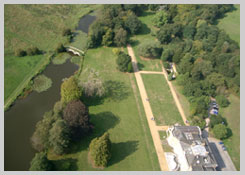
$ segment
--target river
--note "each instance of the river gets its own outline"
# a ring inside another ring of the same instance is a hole
[[[44,71],[43,74],[52,79],[52,87],[46,91],[41,93],[33,92],[23,99],[18,99],[11,108],[4,113],[4,171],[24,171],[28,170],[30,166],[30,162],[34,156],[35,150],[31,146],[30,142],[30,138],[34,132],[36,123],[42,119],[44,113],[52,109],[56,101],[60,100],[60,88],[63,78],[70,77],[79,67],[68,60],[67,62],[61,65],[55,65],[51,63],[47,67]],[[86,33],[88,32],[89,25],[95,20],[95,16],[87,15],[80,19],[76,30],[81,30]]]

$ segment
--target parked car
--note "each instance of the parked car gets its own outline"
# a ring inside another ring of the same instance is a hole
[[[225,144],[221,141],[218,143],[221,145]]]
[[[227,149],[223,144],[222,148],[225,152]]]

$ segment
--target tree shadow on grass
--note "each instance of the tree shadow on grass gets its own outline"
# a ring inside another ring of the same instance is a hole
[[[110,166],[119,162],[123,160],[128,156],[133,153],[138,149],[138,141],[128,141],[126,142],[112,143],[111,148],[111,154],[112,156],[109,162],[108,161],[108,166]]]
[[[109,80],[105,82],[105,86],[106,92],[105,98],[109,98],[107,99],[117,102],[123,100],[127,98],[129,94],[128,88],[125,84],[124,82]]]
[[[141,30],[140,28],[139,34],[145,35],[150,33],[151,31],[151,30],[146,24],[142,23]]]
[[[124,82],[109,80],[107,81],[105,81],[104,84],[105,91],[106,91],[104,96],[100,97],[88,97],[83,94],[82,98],[81,96],[81,101],[87,106],[94,106],[99,105],[104,103],[105,99],[109,99],[107,100],[112,101],[118,102],[127,98],[129,94],[128,88],[125,84]]]
[[[54,166],[54,170],[57,171],[76,171],[78,168],[76,163],[77,161],[76,159],[68,158],[69,159],[53,160],[52,161],[52,162]]]
[[[140,44],[139,40],[132,40],[132,38],[129,42],[132,47],[136,46]]]
[[[139,70],[143,70],[144,66],[145,68],[144,64],[138,62],[138,64],[137,62],[138,68]]]
[[[91,119],[92,120],[90,120],[94,127],[94,128],[91,133],[87,136],[83,137],[80,141],[72,142],[72,145],[71,143],[69,154],[71,153],[75,153],[80,151],[88,149],[89,147],[90,142],[96,137],[100,137],[101,136],[107,131],[110,129],[114,128],[120,121],[120,119],[112,113],[110,112],[103,112],[96,114],[92,114],[90,115]]]

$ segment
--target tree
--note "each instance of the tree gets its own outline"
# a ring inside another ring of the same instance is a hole
[[[144,43],[140,45],[138,51],[141,56],[148,58],[156,58],[160,57],[162,50],[162,48],[158,42],[147,42],[149,43]]]
[[[170,17],[168,13],[166,11],[160,10],[162,11],[158,11],[155,15],[153,19],[153,22],[154,26],[159,27],[159,28],[165,24],[169,22]]]
[[[156,35],[158,40],[162,43],[160,44],[169,44],[167,43],[171,42],[171,36],[172,32],[170,28],[169,29],[168,25],[164,25],[166,26],[161,27],[159,31],[157,31],[157,35]]]
[[[194,126],[198,126],[203,130],[205,128],[206,124],[205,120],[201,117],[195,116],[194,116],[191,121],[191,125]]]
[[[214,126],[213,131],[215,137],[219,139],[223,139],[227,138],[228,134],[228,130],[226,126],[222,124],[218,124]]]
[[[125,26],[131,34],[135,34],[141,29],[142,23],[134,13],[128,13],[125,23]]]
[[[109,46],[111,46],[113,43],[113,35],[114,35],[112,30],[110,27],[106,32],[104,36],[103,34],[102,41],[102,45]]]
[[[31,138],[31,142],[34,149],[38,151],[42,151],[46,149],[50,146],[49,141],[49,131],[52,127],[52,125],[55,121],[56,119],[53,115],[52,111],[45,113],[43,119],[36,124],[36,128],[34,133],[33,134]]]
[[[119,30],[115,32],[114,42],[117,46],[122,47],[120,46],[124,46],[126,45],[128,40],[127,35],[127,31],[122,28],[119,29]]]
[[[69,102],[64,110],[63,115],[63,117],[66,122],[71,130],[71,133],[74,139],[78,139],[82,136],[83,136],[89,132],[91,127],[89,120],[90,120],[88,108],[79,100],[74,100]]]
[[[65,121],[61,119],[59,119],[54,123],[53,123],[52,127],[49,132],[49,142],[51,147],[53,147],[54,152],[59,155],[63,154],[69,146],[70,142],[70,132],[68,127]]]
[[[51,160],[50,162],[47,158],[47,153],[45,152],[39,152],[41,153],[36,153],[34,158],[32,160],[30,164],[31,164],[29,170],[32,171],[48,171],[52,170],[53,164],[52,166]]]
[[[128,71],[129,64],[133,64],[131,62],[131,57],[127,54],[126,54],[123,52],[121,52],[118,56],[116,61],[117,65],[117,69],[118,67],[119,71],[124,72],[128,72],[129,70]]]
[[[183,30],[183,34],[184,38],[190,39],[194,39],[193,38],[195,35],[196,30],[195,26],[191,25],[186,25]]]
[[[211,115],[210,118],[210,123],[209,124],[211,128],[214,128],[215,125],[220,124],[226,124],[226,120],[220,115],[219,114],[217,115]]]
[[[27,55],[26,51],[21,49],[17,49],[16,51],[15,49],[15,56],[22,57]]]
[[[90,156],[91,156],[93,160],[95,165],[98,166],[106,167],[110,158],[111,158],[111,142],[109,138],[109,134],[107,132],[102,135],[102,136],[98,138],[98,137],[92,140],[89,146],[89,150]]]
[[[218,95],[217,97],[216,95],[216,100],[218,104],[222,107],[226,107],[229,106],[230,103],[228,99],[223,95]]]
[[[101,96],[105,95],[105,88],[103,82],[99,76],[99,72],[97,72],[93,69],[90,69],[88,75],[86,75],[86,78],[84,78],[85,76],[83,75],[87,73],[86,69],[85,72],[84,70],[80,77],[85,79],[84,80],[80,79],[79,86],[81,86],[85,95],[88,97],[103,97]]]
[[[98,19],[99,20],[97,20],[93,23],[90,25],[89,29],[88,42],[88,46],[89,48],[93,48],[98,46],[100,45],[102,41],[102,37],[105,33],[105,29],[103,21]]]
[[[171,81],[175,78],[173,78],[174,72],[171,72],[168,76],[168,80]]]
[[[178,66],[178,72],[182,74],[184,74],[188,72],[189,73],[190,73],[193,67],[193,63],[194,59],[192,55],[190,53],[186,53],[185,55],[181,60]]]
[[[77,84],[77,81],[76,81],[74,76],[71,76],[71,77],[67,79],[62,83],[61,88],[61,101],[64,103],[68,103],[70,101],[78,99],[81,97],[82,93],[80,89]]]
[[[172,49],[167,49],[169,48],[165,49],[164,49],[161,56],[161,60],[164,61],[170,61],[171,62],[172,61],[172,57],[174,54]]]

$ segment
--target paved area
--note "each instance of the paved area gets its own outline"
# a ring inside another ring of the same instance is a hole
[[[228,152],[223,150],[221,145],[218,143],[221,141],[214,138],[210,137],[208,139],[210,143],[210,146],[212,150],[216,160],[218,164],[218,168],[216,168],[220,171],[236,171],[236,169],[228,153]]]
[[[134,72],[135,78],[136,76],[136,81],[138,85],[141,97],[146,115],[148,123],[151,133],[153,141],[158,158],[159,164],[162,171],[167,171],[169,170],[168,167],[164,152],[161,142],[157,127],[155,121],[151,120],[151,118],[153,115],[149,101],[147,101],[148,97],[145,89],[143,81],[138,68],[136,59],[133,51],[130,45],[127,46],[127,47],[129,55],[131,56]]]

